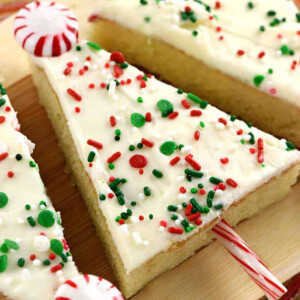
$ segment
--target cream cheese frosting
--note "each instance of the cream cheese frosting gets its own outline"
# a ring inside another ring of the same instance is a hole
[[[218,217],[232,205],[300,160],[299,153],[291,143],[285,140],[279,140],[211,106],[205,101],[192,94],[184,92],[159,81],[154,77],[128,65],[120,52],[109,53],[92,43],[83,41],[76,48],[58,58],[33,58],[34,62],[43,69],[60,103],[81,161],[99,197],[99,208],[104,216],[126,270],[129,273],[158,253],[167,250],[172,243],[184,240]]]
[[[123,26],[141,32],[147,36],[157,38],[179,49],[210,66],[232,76],[265,92],[294,104],[300,107],[300,68],[299,64],[300,44],[300,13],[292,0],[256,0],[250,1],[228,0],[221,1],[209,0],[134,0],[130,1],[118,0],[99,0],[96,13],[103,18],[117,22]]]
[[[62,282],[78,273],[63,234],[63,230],[60,224],[60,214],[54,210],[50,200],[46,195],[45,188],[39,174],[38,167],[31,156],[34,146],[23,134],[19,132],[20,127],[17,118],[4,89],[0,83],[0,292],[10,299],[30,300],[41,299],[53,300],[55,291]]]

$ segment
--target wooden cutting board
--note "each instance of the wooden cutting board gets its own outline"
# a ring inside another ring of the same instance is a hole
[[[84,204],[77,189],[72,184],[71,177],[65,171],[65,160],[58,146],[56,138],[45,112],[38,102],[37,94],[32,82],[25,53],[18,46],[12,37],[12,17],[0,24],[0,72],[6,79],[4,83],[14,107],[18,111],[23,133],[36,143],[34,158],[39,165],[41,174],[50,196],[56,209],[61,211],[67,239],[72,251],[76,263],[81,272],[99,275],[115,283],[112,270],[106,259],[100,242],[96,235]],[[260,290],[247,276],[240,267],[217,241],[210,245],[176,268],[163,274],[153,281],[137,295],[131,299],[137,300],[162,299],[212,300],[219,299],[229,300],[240,299],[254,300],[260,298],[263,294]],[[268,209],[262,214],[239,224],[236,229],[281,281],[285,281],[300,271],[300,181],[286,198]],[[80,20],[86,20],[87,9],[91,10],[94,0],[84,0],[85,5],[79,8],[77,1],[64,0],[77,14]],[[85,35],[87,26],[81,26],[81,37]]]

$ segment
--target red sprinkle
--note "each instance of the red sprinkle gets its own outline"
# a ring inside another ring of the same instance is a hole
[[[57,257],[56,256],[54,253],[50,253],[49,255],[49,259],[52,260],[53,260]]]
[[[150,112],[148,112],[145,114],[145,118],[146,122],[151,122],[152,120],[152,116]]]
[[[118,78],[122,75],[123,75],[124,71],[123,70],[119,65],[115,65],[114,68],[114,75],[117,79]]]
[[[201,116],[202,115],[202,111],[201,110],[197,110],[195,109],[190,111],[190,116]]]
[[[220,9],[221,7],[221,2],[217,1],[215,3],[215,9]]]
[[[113,61],[117,62],[118,63],[124,63],[125,61],[124,55],[120,52],[113,52],[112,54],[111,52],[110,60]]]
[[[187,155],[185,158],[185,159],[193,168],[194,169],[198,171],[202,170],[201,169],[201,166],[194,160],[193,159],[190,155]]]
[[[202,219],[198,218],[200,219],[195,220],[195,224],[198,226],[202,224]]]
[[[144,216],[140,215],[139,218],[140,221],[143,221],[144,220]]]
[[[76,93],[73,89],[69,88],[67,89],[67,93],[75,99],[75,100],[80,101],[82,100],[82,98],[77,92]]]
[[[5,116],[0,116],[0,124],[5,122],[5,118],[6,120]]]
[[[227,121],[223,118],[219,118],[218,121],[226,126],[227,125]]]
[[[245,51],[241,50],[238,50],[237,53],[238,56],[241,56],[245,54]]]
[[[61,264],[57,264],[59,265],[54,266],[49,270],[53,273],[54,273],[62,269],[62,265]]]
[[[142,80],[141,79],[140,86],[141,89],[146,87],[146,81]]]
[[[145,156],[137,154],[136,154],[132,156],[129,161],[130,165],[134,168],[144,168],[147,164],[147,158]]]
[[[243,130],[241,129],[240,128],[237,132],[237,135],[242,135],[243,134]]]
[[[8,152],[7,152],[0,154],[0,161],[1,161],[8,157],[9,153],[8,155]]]
[[[9,171],[7,174],[8,177],[10,178],[14,177],[14,172],[13,171]]]
[[[262,51],[258,54],[258,58],[261,59],[265,56],[265,52],[263,51]]]
[[[63,74],[66,76],[70,74],[72,70],[72,69],[68,67],[64,70]]]
[[[81,109],[79,107],[75,107],[75,111],[76,113],[80,113]]]
[[[100,85],[100,87],[104,89],[106,86],[106,84],[102,82]]]
[[[102,149],[103,147],[104,146],[100,143],[94,140],[90,139],[87,141],[87,144],[93,146],[98,149]]]
[[[124,219],[119,219],[118,223],[121,225],[125,224],[125,223]]]
[[[144,171],[143,169],[139,169],[139,174],[142,175],[143,175]]]
[[[263,163],[264,159],[264,153],[263,140],[264,139],[260,138],[257,140],[258,150],[257,159],[258,163]]]
[[[35,254],[31,254],[29,258],[32,262],[33,261],[36,259],[36,255]]]
[[[218,188],[223,191],[226,189],[226,185],[225,187],[224,182],[223,184],[222,182],[218,184]]]
[[[178,156],[174,157],[170,162],[170,166],[171,164],[172,166],[176,164],[180,161],[180,157]]]
[[[174,227],[169,227],[168,230],[169,233],[176,234],[182,234],[183,233],[183,229],[182,228]]]
[[[256,149],[254,148],[250,148],[249,150],[251,154],[255,154],[256,153]]]
[[[192,208],[192,204],[190,203],[189,202],[185,210],[185,215],[188,216],[191,214]]]
[[[121,151],[120,153],[119,151],[115,153],[107,159],[107,162],[110,163],[114,162],[116,160],[121,156]]]
[[[194,134],[194,138],[195,140],[199,140],[200,136],[200,131],[195,131]]]
[[[200,212],[196,212],[195,214],[190,215],[188,219],[190,220],[188,221],[193,221],[197,219],[201,216],[201,213]]]
[[[111,199],[115,196],[114,195],[113,193],[108,193],[108,195],[107,195],[109,199]]]
[[[226,164],[230,161],[229,160],[226,156],[225,158],[221,158],[220,160],[222,164]]]
[[[179,114],[179,112],[175,111],[173,112],[168,115],[169,119],[175,119]]]
[[[95,85],[96,84],[93,83],[89,84],[89,88],[92,89],[96,88],[95,87]]]
[[[232,180],[234,179],[228,178],[226,181],[226,183],[230,186],[234,188],[235,188],[239,185],[235,182],[237,181]]]
[[[182,106],[187,109],[191,108],[190,107],[190,105],[188,101],[184,99],[181,101]]]
[[[180,187],[179,191],[182,193],[186,193],[186,188],[182,186],[183,187]]]
[[[162,220],[161,222],[160,220],[160,226],[166,227],[167,226],[167,222]]]
[[[110,116],[110,121],[111,127],[114,127],[115,126],[117,122],[115,117],[114,116]]]
[[[199,194],[204,195],[205,194],[205,190],[204,189],[200,189],[199,192]]]
[[[151,141],[144,138],[142,138],[141,143],[148,147],[152,148],[154,145],[155,144]]]

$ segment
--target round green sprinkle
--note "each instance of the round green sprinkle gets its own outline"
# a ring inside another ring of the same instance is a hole
[[[180,151],[184,146],[183,144],[179,144],[179,146],[178,147]]]
[[[108,166],[110,170],[114,169],[115,167],[116,166],[112,163],[109,163]]]
[[[3,243],[0,247],[0,251],[3,253],[8,253],[9,252],[9,248],[7,244],[5,243]]]
[[[208,101],[207,100],[203,100],[200,104],[200,108],[205,109],[207,107],[208,103]]]
[[[37,219],[39,224],[44,227],[48,228],[52,226],[55,222],[55,218],[53,212],[49,210],[44,210],[40,212]]]
[[[185,202],[183,202],[182,205],[184,208],[187,207],[187,203]]]
[[[286,145],[288,148],[288,149],[292,150],[296,149],[295,145],[291,142],[290,141],[286,141]]]
[[[144,20],[147,24],[148,23],[151,21],[151,17],[148,16],[144,18]]]
[[[94,151],[90,151],[88,155],[87,160],[89,162],[93,162],[94,158],[95,158],[96,154]]]
[[[115,220],[117,222],[121,219],[120,215],[119,217],[118,215]]]
[[[202,121],[201,120],[199,124],[201,128],[205,128],[205,123]]]
[[[171,219],[175,221],[176,220],[178,219],[178,215],[174,214],[172,214],[171,217]]]
[[[143,190],[145,195],[146,196],[150,196],[151,195],[151,191],[149,187],[145,186]]]
[[[236,116],[235,115],[231,115],[230,117],[230,121],[232,121],[232,122],[236,120]]]
[[[138,149],[142,149],[144,145],[142,144],[144,143],[138,143],[137,146]]]
[[[116,129],[115,131],[115,135],[118,136],[122,135],[121,134],[121,130],[120,129]]]
[[[262,163],[261,166],[262,167],[264,168],[265,166],[266,165]]]
[[[43,259],[43,265],[45,266],[49,266],[51,263],[49,259],[45,259],[44,261]]]
[[[63,253],[63,245],[61,241],[57,239],[51,239],[50,244],[50,248],[55,254],[59,255]]]
[[[134,206],[138,203],[136,201],[132,201],[130,204],[132,205],[130,206]]]
[[[195,38],[198,34],[199,33],[195,30],[194,31],[193,29],[192,34]]]
[[[33,168],[36,167],[36,163],[34,161],[30,161],[29,164],[29,166]]]
[[[173,154],[173,153],[176,149],[177,148],[176,144],[172,141],[166,141],[168,142],[164,142],[160,147],[160,152],[165,155],[169,156],[169,155]]]
[[[128,151],[134,151],[135,150],[135,146],[134,145],[130,145],[128,149],[130,150]]]
[[[154,214],[149,214],[149,219],[152,220],[154,216],[152,215]]]
[[[0,257],[0,273],[2,273],[7,269],[8,259],[7,255],[5,254],[1,256]]]
[[[259,28],[260,31],[263,32],[265,31],[265,26],[261,25]]]
[[[104,194],[100,194],[99,196],[99,200],[103,201],[106,200],[106,195]]]
[[[19,258],[17,264],[19,267],[24,267],[25,263],[25,259],[23,258]]]
[[[76,47],[76,51],[81,51],[81,46],[77,45]]]
[[[132,211],[129,207],[127,210],[127,215],[130,216],[132,215]]]
[[[31,216],[27,218],[27,220],[30,226],[32,227],[36,226],[36,222],[32,216]]]
[[[199,189],[201,189],[205,186],[201,183],[200,183],[197,185]]]
[[[203,211],[205,214],[209,213],[210,209],[209,207],[205,207],[204,206]]]
[[[269,68],[268,70],[268,74],[273,74],[273,69]]]
[[[144,116],[142,114],[138,113],[132,113],[131,116],[131,121],[132,125],[138,128],[143,127],[146,121]]]
[[[197,189],[195,188],[191,188],[191,190],[190,190],[192,194],[196,194],[197,193]]]
[[[127,220],[128,218],[128,214],[125,212],[123,212],[120,214],[122,219]]]
[[[248,2],[247,6],[248,6],[249,9],[253,9],[254,8],[254,4],[252,2]]]
[[[267,12],[267,16],[275,16],[276,15],[276,11],[272,10],[270,10]]]
[[[0,192],[0,208],[2,208],[6,206],[8,202],[9,199],[6,193],[2,192]]]
[[[163,99],[162,99],[157,102],[157,106],[158,108],[161,112],[162,117],[166,117],[171,113],[172,113],[174,109],[173,110],[173,105],[170,101]]]
[[[138,97],[137,100],[137,102],[142,103],[143,103],[143,98],[142,97]]]
[[[156,178],[162,178],[163,177],[163,173],[160,171],[156,169],[154,169],[153,168],[152,173]]]
[[[87,44],[91,49],[96,50],[98,51],[102,49],[100,46],[92,42],[87,42]]]
[[[189,225],[189,224],[188,220],[184,219],[181,221],[181,225],[184,227],[188,227]]]
[[[140,4],[143,5],[147,5],[148,4],[147,0],[140,0]]]
[[[179,94],[183,94],[183,90],[182,89],[178,89],[177,92]]]
[[[21,154],[17,154],[15,157],[17,161],[18,161],[22,160],[23,156]]]
[[[260,86],[263,81],[264,81],[265,77],[262,75],[256,75],[253,80],[253,81],[256,87],[257,85],[257,87]]]
[[[240,142],[241,144],[245,144],[245,143],[244,139],[241,139]]]
[[[28,212],[31,208],[32,207],[28,204],[27,205],[26,203],[25,208]]]
[[[10,248],[14,250],[18,250],[19,249],[19,245],[15,242],[13,240],[5,239],[4,241],[6,245]]]

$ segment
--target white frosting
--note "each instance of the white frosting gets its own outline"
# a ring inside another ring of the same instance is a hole
[[[0,192],[6,194],[8,198],[8,203],[0,209],[0,261],[6,254],[8,260],[7,269],[0,273],[0,292],[12,299],[29,300],[41,299],[53,300],[55,291],[62,280],[78,274],[76,267],[71,259],[67,262],[60,273],[51,272],[52,267],[59,264],[62,260],[58,255],[49,266],[43,265],[43,261],[47,259],[49,255],[52,251],[49,248],[51,239],[57,239],[62,241],[63,237],[62,228],[56,220],[54,225],[48,228],[41,226],[37,220],[37,217],[42,210],[41,208],[52,212],[56,219],[60,218],[59,213],[55,212],[47,195],[38,171],[38,167],[32,167],[29,165],[33,160],[30,154],[34,145],[24,136],[15,130],[15,124],[18,124],[15,113],[6,95],[1,95],[1,88],[0,91],[0,102],[5,99],[5,103],[0,106],[0,118],[4,116],[5,120],[0,126],[0,156],[4,153],[8,153],[7,157],[0,161]],[[3,243],[7,244],[6,239],[17,243],[20,249],[14,249],[9,247],[9,252],[5,254]],[[31,227],[26,219],[32,216],[36,222],[36,227]],[[20,258],[24,258],[25,262],[23,267],[18,266],[18,262]],[[21,153],[22,159],[18,161],[15,156]],[[27,204],[31,206],[30,210],[24,209]],[[47,206],[40,205],[40,201],[44,201]],[[33,253],[36,257],[29,258]],[[64,250],[65,255],[68,250]],[[45,236],[40,235],[43,232]]]
[[[217,186],[209,181],[212,176],[223,179],[225,190],[216,192],[212,205],[222,204],[224,211],[231,205],[299,161],[299,151],[286,151],[286,143],[256,129],[248,127],[245,123],[238,120],[230,121],[228,115],[209,105],[203,109],[188,98],[187,94],[179,94],[176,89],[157,80],[153,77],[144,82],[147,87],[141,88],[144,84],[137,76],[145,74],[131,66],[123,70],[124,74],[117,79],[121,84],[108,89],[99,87],[101,83],[113,83],[115,62],[110,60],[110,54],[103,50],[90,49],[85,42],[81,42],[81,51],[72,50],[60,57],[35,59],[36,63],[44,69],[51,85],[58,97],[79,155],[97,193],[106,195],[106,201],[99,201],[99,207],[104,215],[127,272],[130,272],[158,253],[167,250],[172,242],[184,240],[214,219],[220,217],[222,210],[211,207],[209,213],[202,213],[201,220],[189,222],[190,226],[196,226],[191,232],[179,234],[169,233],[170,227],[183,228],[181,221],[188,218],[182,203],[194,198],[204,207],[207,206],[207,194]],[[125,199],[125,205],[120,205],[115,197],[109,200],[108,194],[112,192],[107,185],[111,176],[118,178],[126,178],[127,182],[119,185]],[[189,183],[185,178],[185,169],[193,169],[184,159],[190,154],[201,166],[202,178],[195,178]],[[166,99],[172,102],[175,112],[180,113],[176,118],[162,117],[161,112],[157,107],[157,102],[162,99]],[[139,128],[133,126],[131,122],[132,114],[137,112],[144,116],[151,111],[152,121]],[[148,161],[141,176],[138,169],[131,167],[129,162],[135,154],[143,155]],[[167,141],[174,141],[176,145],[183,144],[182,150],[176,149],[170,157],[162,154],[159,147]],[[258,138],[263,138],[264,156],[264,165],[258,163]],[[128,209],[132,209],[132,216],[124,216],[126,225],[121,226],[115,219]],[[114,169],[109,169],[107,159],[117,152],[122,154],[114,163]],[[101,143],[103,148],[99,149],[88,144],[89,139]],[[74,65],[68,76],[61,76],[70,62]],[[225,182],[229,178],[235,180],[238,185],[235,189]],[[155,168],[163,173],[163,178],[156,178],[152,173]],[[249,132],[253,133],[256,141],[251,145],[247,137]],[[137,145],[143,138],[149,140],[150,144],[146,141],[142,149],[138,149]],[[180,102],[186,98],[191,109],[184,108]],[[115,142],[116,128],[121,130],[120,140]],[[96,154],[91,166],[88,160],[91,151]],[[169,162],[177,156],[181,159],[172,167]],[[202,116],[190,116],[192,110],[201,111]],[[109,122],[112,115],[116,118],[116,126],[112,127]],[[151,188],[151,195],[147,196],[144,192],[144,187]],[[87,60],[90,66],[85,72],[81,71]],[[68,88],[78,94],[75,98],[68,93]],[[200,131],[200,139],[195,139],[195,131]],[[131,144],[135,146],[134,152],[128,149]],[[170,204],[172,209],[178,211],[171,212],[167,208]],[[196,194],[191,193],[191,188],[195,188]],[[203,184],[203,189],[198,187],[199,182]],[[123,85],[129,79],[133,82]],[[138,102],[141,96],[143,102]],[[153,219],[148,218],[153,213]],[[132,201],[137,202],[134,207]]]
[[[208,65],[241,80],[246,83],[254,86],[254,76],[263,75],[265,80],[258,86],[263,91],[299,106],[300,90],[299,82],[300,78],[299,56],[300,52],[300,14],[298,23],[295,15],[299,12],[293,1],[279,0],[255,0],[251,1],[227,0],[220,1],[210,0],[201,1],[211,7],[210,12],[205,9],[204,5],[200,4],[195,0],[147,0],[148,5],[142,5],[139,0],[126,1],[122,0],[99,0],[97,13],[102,17],[115,21],[121,25],[140,32],[150,37],[155,37],[167,43],[204,62]],[[182,20],[181,13],[185,11],[185,7],[190,7],[197,20],[194,24],[191,20]],[[282,55],[280,48],[286,44],[289,49],[294,51],[294,55]],[[280,20],[286,17],[286,21],[274,27],[269,25],[276,17]],[[269,11],[275,12],[274,16],[267,15]],[[265,26],[265,32],[260,31],[260,26]],[[244,51],[243,55],[238,55],[239,50]],[[253,4],[252,10],[248,5],[249,2]],[[273,74],[268,73],[269,68],[273,70]],[[193,31],[197,31],[197,36],[193,36]],[[144,18],[151,18],[147,23]],[[215,6],[218,1],[221,7]],[[294,69],[290,68],[294,65]]]

